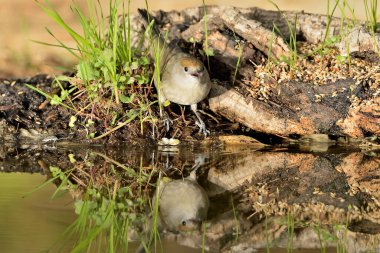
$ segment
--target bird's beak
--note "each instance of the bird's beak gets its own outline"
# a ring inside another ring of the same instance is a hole
[[[187,221],[187,225],[185,226],[181,226],[183,225],[178,226],[177,229],[182,232],[186,232],[198,230],[201,228],[202,222],[201,220],[197,219],[192,219]]]
[[[203,69],[201,70],[199,70],[191,74],[193,76],[198,78],[203,75]]]

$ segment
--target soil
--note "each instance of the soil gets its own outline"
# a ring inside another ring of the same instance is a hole
[[[14,141],[18,141],[27,139],[36,141],[40,141],[45,137],[54,136],[61,140],[77,142],[82,142],[87,140],[87,143],[106,143],[109,145],[120,144],[124,142],[137,144],[144,140],[144,143],[155,142],[165,136],[169,138],[173,137],[173,133],[185,140],[190,141],[194,141],[204,138],[203,134],[198,132],[198,128],[195,124],[195,115],[189,110],[185,111],[186,122],[181,115],[181,108],[177,105],[170,105],[170,108],[166,108],[170,117],[175,119],[169,131],[167,131],[165,126],[161,120],[158,126],[159,132],[158,134],[161,138],[153,138],[152,133],[149,129],[149,124],[146,125],[145,133],[141,134],[140,123],[138,119],[110,135],[97,141],[91,140],[88,136],[88,131],[102,133],[106,131],[105,122],[100,120],[93,126],[81,127],[78,123],[78,128],[74,129],[69,127],[69,122],[73,112],[61,106],[52,106],[49,101],[42,95],[28,88],[25,84],[30,84],[48,94],[52,94],[57,89],[52,89],[53,77],[45,75],[38,75],[33,77],[24,79],[0,79],[0,107],[1,129],[3,140]],[[241,132],[238,126],[227,121],[215,115],[213,117],[203,116],[207,125],[213,129],[212,136],[228,133],[237,133]],[[37,131],[34,136],[26,136],[20,133],[21,129]],[[158,106],[154,108],[158,114]],[[214,121],[218,119],[219,125]],[[62,83],[64,86],[69,84]]]

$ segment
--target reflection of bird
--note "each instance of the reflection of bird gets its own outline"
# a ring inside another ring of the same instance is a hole
[[[162,227],[172,231],[190,231],[199,229],[201,224],[206,218],[209,205],[209,200],[207,195],[203,188],[196,182],[196,168],[191,172],[190,176],[184,179],[171,181],[166,183],[162,181],[159,186],[158,192],[156,193],[156,197],[158,197],[159,217],[160,224]],[[153,205],[156,203],[153,200]]]
[[[166,46],[163,39],[159,37],[159,32],[154,23],[152,35],[153,39],[153,44],[151,47],[151,55],[154,59],[157,55],[157,52],[160,52],[159,69],[161,74],[159,82],[157,77],[155,80],[155,84],[159,94],[159,99],[161,103],[165,102],[167,100],[182,105],[190,105],[198,120],[197,124],[202,132],[206,135],[207,133],[206,127],[197,110],[197,103],[206,98],[209,93],[211,86],[209,75],[203,63],[190,54],[185,53],[176,45],[170,44]],[[139,9],[138,10],[144,21],[146,27],[148,27],[148,23],[151,17],[146,10]]]
[[[152,201],[153,210],[156,210],[156,205],[158,205],[157,224],[157,229],[161,232],[165,229],[175,232],[181,232],[194,231],[200,229],[202,222],[206,219],[209,206],[209,201],[206,191],[196,182],[196,172],[201,164],[196,162],[191,173],[187,178],[165,182],[164,180],[160,180],[158,188],[157,188]],[[149,240],[145,237],[136,251],[136,253],[144,253],[149,247]],[[149,220],[147,226],[149,230],[153,230],[153,221]]]

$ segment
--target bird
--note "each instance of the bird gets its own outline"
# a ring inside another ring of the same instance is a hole
[[[196,116],[198,120],[196,123],[200,131],[206,136],[209,132],[197,109],[197,104],[207,97],[211,88],[211,83],[209,74],[203,63],[198,59],[192,55],[184,52],[176,43],[172,43],[166,44],[160,34],[154,18],[144,9],[137,9],[142,18],[145,28],[148,29],[151,20],[153,20],[152,31],[152,43],[150,53],[151,57],[153,58],[157,57],[157,52],[159,52],[159,70],[160,76],[153,79],[159,96],[159,102],[163,103],[168,100],[177,104],[182,105],[189,106]]]

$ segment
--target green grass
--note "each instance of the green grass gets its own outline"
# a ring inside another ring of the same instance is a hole
[[[290,51],[290,55],[287,57],[284,56],[280,57],[280,60],[287,63],[290,67],[291,69],[295,69],[298,57],[297,48],[297,18],[297,14],[294,19],[293,23],[287,19],[277,4],[271,0],[266,0],[269,2],[274,6],[284,19],[288,28],[290,36],[289,36],[287,44],[288,44]],[[277,24],[273,24],[273,29],[278,33],[284,38],[285,36],[281,33],[280,29],[275,25]]]
[[[377,0],[364,0],[364,5],[366,16],[366,21],[367,29],[371,32],[375,49],[378,53],[380,56],[380,46],[377,42],[375,33],[378,32],[379,28],[379,20],[380,16],[378,12],[378,5]]]
[[[238,69],[240,65],[242,53],[243,53],[243,49],[239,40],[236,36],[233,32],[235,41],[237,44],[238,56],[236,64],[234,73],[233,78],[232,84],[234,85],[236,80],[237,72],[238,74]]]
[[[208,71],[209,70],[210,72],[210,64],[209,57],[214,55],[213,49],[209,48],[208,39],[207,18],[207,16],[206,5],[205,0],[202,0],[203,6],[203,19],[204,23],[205,41],[205,47],[204,49],[207,60]]]
[[[372,34],[376,33],[376,32],[379,27],[378,20],[379,16],[378,11],[378,5],[377,0],[364,0],[364,5],[366,16],[366,23],[367,27]]]
[[[306,56],[309,56],[317,53],[322,56],[329,53],[331,47],[334,47],[339,42],[347,37],[351,31],[351,29],[359,25],[360,23],[355,14],[355,8],[351,6],[347,0],[326,0],[326,27],[322,41],[318,47]],[[280,61],[287,63],[291,69],[295,68],[299,56],[297,52],[297,39],[296,35],[297,27],[297,17],[296,15],[293,21],[288,20],[278,6],[274,1],[268,0],[277,10],[283,17],[290,34],[288,38],[285,37],[277,26],[273,23],[273,33],[275,32],[285,39],[290,50],[290,55],[287,57],[281,56]],[[366,24],[373,37],[375,47],[378,52],[379,50],[379,46],[376,42],[375,34],[379,29],[378,21],[379,17],[377,5],[377,0],[366,0],[361,3],[366,12]],[[340,33],[337,35],[331,35],[331,26],[333,18],[337,13],[339,9],[341,18],[340,25]],[[350,50],[347,38],[346,41],[346,51],[345,55],[340,56],[339,61],[343,63],[347,63],[349,68],[351,64]],[[269,48],[267,65],[269,69],[269,63],[274,59],[270,59],[272,47],[272,37]]]
[[[58,85],[61,89],[60,95],[52,95],[29,85],[29,87],[45,96],[53,105],[57,104],[73,111],[74,115],[85,115],[91,119],[96,118],[98,122],[109,127],[102,132],[87,135],[92,138],[96,136],[100,138],[105,136],[130,123],[136,119],[140,119],[140,128],[143,133],[143,122],[154,122],[156,117],[151,107],[154,103],[148,96],[145,91],[152,87],[151,72],[149,54],[146,50],[141,48],[142,42],[132,45],[132,34],[130,21],[130,0],[125,7],[125,1],[119,0],[109,0],[109,14],[105,14],[99,1],[87,0],[87,9],[83,10],[75,4],[70,8],[76,16],[82,27],[82,32],[76,31],[68,25],[54,7],[46,0],[42,2],[36,1],[40,8],[56,22],[72,39],[75,43],[76,47],[69,47],[61,41],[47,28],[48,33],[56,39],[57,44],[50,44],[43,42],[38,43],[62,48],[78,60],[74,78],[65,77],[65,81],[71,84],[68,86]],[[55,84],[59,84],[60,79],[57,77]],[[141,35],[141,41],[145,38]],[[72,105],[77,103],[77,107]]]
[[[328,39],[330,35],[330,31],[332,19],[335,13],[337,6],[338,8],[339,0],[336,0],[335,3],[330,13],[330,0],[327,0],[327,6],[326,13],[327,21],[325,33],[322,42],[321,49],[321,53],[322,55],[322,50],[325,48],[327,40]]]
[[[273,26],[271,34],[269,46],[267,55],[268,57],[268,58],[265,69],[266,69],[267,72],[271,71],[270,70],[271,62],[277,63],[277,62],[272,56],[272,54],[273,40],[276,35],[275,32],[275,27]]]

